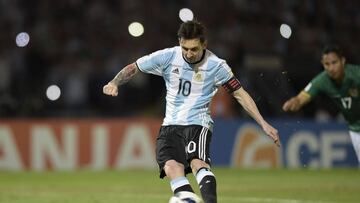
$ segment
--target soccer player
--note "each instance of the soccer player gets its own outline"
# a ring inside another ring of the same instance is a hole
[[[171,188],[174,194],[181,191],[194,191],[185,175],[192,172],[196,178],[203,198],[206,203],[217,203],[216,184],[216,179],[210,168],[209,148],[212,134],[213,122],[210,116],[209,107],[212,98],[220,85],[235,98],[255,121],[260,125],[265,133],[280,147],[280,142],[277,130],[267,123],[260,114],[255,103],[234,75],[225,61],[219,58],[206,48],[207,44],[205,27],[199,21],[188,21],[180,25],[178,33],[179,46],[160,50],[140,58],[135,62],[124,67],[108,84],[103,87],[103,92],[108,95],[114,96],[118,95],[118,87],[127,82],[139,72],[149,73],[163,77],[166,85],[166,114],[156,142],[156,156],[160,171],[160,178],[167,176],[170,180]]]
[[[360,89],[360,66],[354,65],[346,64],[346,60],[338,46],[332,45],[324,48],[321,61],[324,68],[324,70],[315,77],[311,81],[297,96],[293,97],[284,103],[283,108],[284,111],[297,111],[310,101],[316,96],[321,93],[328,96],[336,105],[340,109],[346,120],[349,128],[349,133],[359,162],[360,164],[360,97],[359,93]]]

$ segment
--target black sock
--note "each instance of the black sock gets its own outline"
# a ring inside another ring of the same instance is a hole
[[[190,184],[186,184],[188,185],[184,185],[175,189],[174,191],[174,195],[175,194],[181,191],[186,191],[194,193],[194,192]]]
[[[216,180],[214,175],[210,170],[206,168],[203,168],[199,170],[196,176],[197,182],[198,182],[202,197],[205,203],[216,203],[217,201],[216,184]]]
[[[175,179],[170,182],[171,188],[174,194],[176,194],[178,192],[183,191],[194,192],[187,178],[185,177],[179,177]]]

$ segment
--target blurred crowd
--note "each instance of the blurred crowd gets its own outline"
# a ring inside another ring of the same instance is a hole
[[[149,1],[133,0],[63,0],[59,1],[39,0],[0,0],[0,118],[47,117],[106,117],[129,116],[160,116],[164,115],[165,97],[165,88],[161,77],[141,74],[120,88],[118,97],[113,98],[102,95],[102,87],[123,67],[144,55],[160,49],[177,45],[177,30],[181,22],[178,15],[180,8],[188,8],[192,10],[196,19],[200,20],[207,26],[209,33],[209,43],[208,48],[220,57],[226,59],[241,82],[254,98],[262,113],[267,117],[281,117],[290,116],[281,111],[282,102],[302,89],[312,77],[322,70],[320,62],[321,50],[326,43],[337,43],[343,50],[349,63],[360,63],[360,1],[353,0],[343,1],[321,0],[231,0],[227,1],[207,0],[153,0]],[[220,91],[212,107],[214,116],[223,117],[245,117],[243,110],[225,93]],[[333,112],[332,104],[321,97],[295,116],[315,117],[336,117],[338,112]],[[142,36],[135,38],[128,34],[128,25],[136,20],[144,25],[145,31]],[[55,101],[48,100],[45,93],[48,86],[57,84],[61,89],[61,97]],[[30,43],[25,47],[16,47],[15,38],[19,32],[27,32],[30,36]],[[292,34],[288,40],[280,35],[279,28],[284,22],[292,28]]]

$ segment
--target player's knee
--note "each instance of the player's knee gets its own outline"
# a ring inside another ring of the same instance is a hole
[[[193,174],[196,174],[197,173],[199,169],[203,168],[207,168],[211,169],[210,168],[209,164],[208,164],[202,160],[198,159],[193,159],[190,164]]]
[[[183,164],[179,163],[174,160],[170,160],[165,163],[164,169],[166,176],[167,176],[171,179],[173,179],[177,177],[185,175],[184,174],[184,168]]]

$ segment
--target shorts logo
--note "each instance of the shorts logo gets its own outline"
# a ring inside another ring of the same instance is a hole
[[[251,124],[244,124],[238,131],[237,136],[235,139],[231,162],[231,165],[236,167],[253,168],[275,168],[281,165],[280,158],[280,150],[272,141],[268,136],[263,133],[261,129],[258,128],[258,126]]]

